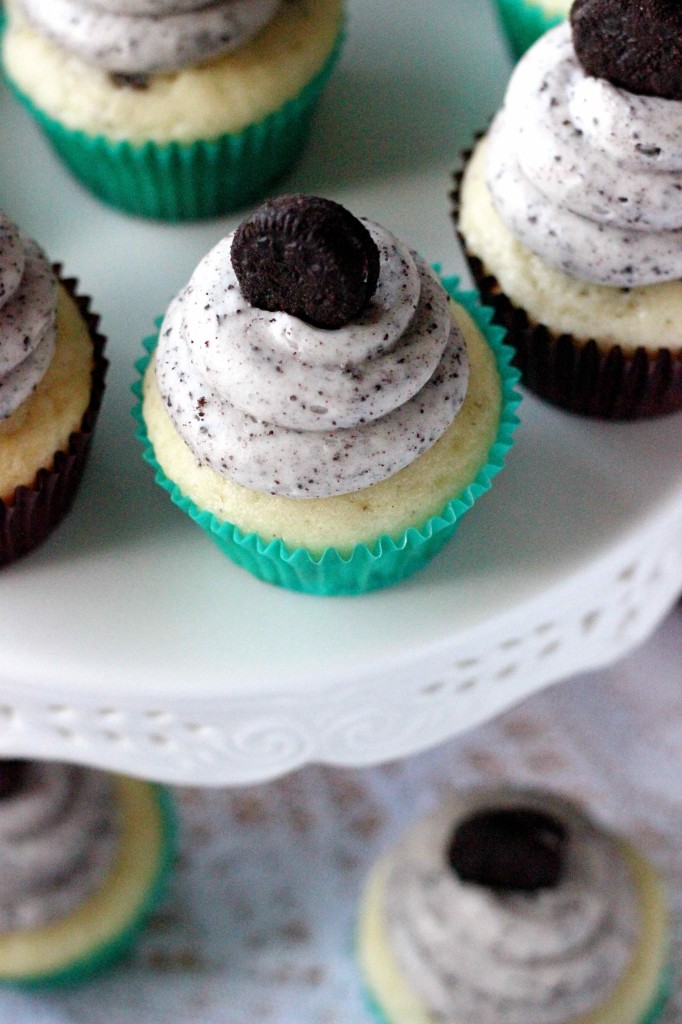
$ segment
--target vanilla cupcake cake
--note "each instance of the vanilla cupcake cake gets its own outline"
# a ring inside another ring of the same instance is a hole
[[[303,147],[315,106],[341,47],[342,0],[35,0],[10,0],[3,49],[6,75],[12,87],[73,173],[98,196],[131,213],[172,220],[212,216],[246,204],[261,196],[287,169]]]
[[[575,0],[570,21],[543,36],[519,63],[509,84],[503,107],[467,162],[456,198],[458,226],[474,275],[516,348],[525,383],[545,398],[572,411],[614,419],[659,415],[682,409],[682,258],[679,240],[682,223],[682,150],[679,143],[682,125],[682,8],[659,0]]]
[[[89,312],[89,301],[75,295],[75,280],[60,280],[41,248],[33,241],[22,236],[16,226],[0,212],[0,566],[11,562],[40,544],[69,511],[81,479],[102,396],[106,363],[102,355],[105,340],[97,330],[98,319]]]
[[[174,824],[168,794],[153,785],[64,764],[4,760],[0,764],[0,866],[3,882],[0,898],[0,984],[39,987],[82,980],[126,951],[153,909],[163,889],[173,854]]]
[[[161,483],[232,558],[269,581],[318,593],[352,593],[387,585],[422,566],[452,533],[458,517],[489,484],[510,445],[516,402],[507,351],[472,296],[455,294],[454,303],[428,265],[382,227],[356,218],[337,203],[311,196],[285,196],[265,204],[208,254],[167,312],[144,377],[142,436]]]
[[[392,1024],[650,1024],[660,1016],[669,993],[667,917],[660,883],[653,869],[628,842],[605,831],[569,801],[546,793],[500,789],[463,792],[417,825],[372,871],[362,904],[358,958],[379,1017]]]

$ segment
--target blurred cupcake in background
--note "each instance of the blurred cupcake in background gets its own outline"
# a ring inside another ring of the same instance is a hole
[[[621,1024],[652,1024],[661,1019],[671,994],[670,927],[665,891],[657,871],[628,840],[609,831],[576,803],[547,791],[494,787],[458,792],[418,823],[373,866],[360,906],[359,961],[380,1024]]]
[[[263,195],[290,166],[303,147],[315,107],[341,47],[343,0],[94,0],[9,0],[3,46],[5,73],[15,93],[33,115],[72,173],[101,199],[128,212],[153,218],[177,220],[214,216],[247,204]]]
[[[513,56],[517,59],[545,32],[558,24],[567,17],[571,4],[571,0],[495,0],[499,17]]]
[[[153,784],[71,765],[40,761],[0,760],[0,860],[4,882],[0,894],[0,987],[41,988],[84,981],[121,957],[131,947],[162,897],[175,855],[175,809],[170,792]]]

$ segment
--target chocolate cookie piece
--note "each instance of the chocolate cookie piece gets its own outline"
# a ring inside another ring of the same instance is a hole
[[[682,4],[677,0],[575,0],[570,14],[575,50],[581,64],[588,75],[605,79],[620,88],[638,94],[678,100],[682,99]]]
[[[501,891],[533,892],[542,889],[555,887],[562,878],[567,830],[558,820],[547,814],[532,809],[516,808],[483,810],[468,817],[457,826],[448,846],[447,855],[450,866],[462,881],[476,884]]]
[[[113,85],[119,88],[125,88],[137,91],[142,91],[147,90],[150,86],[150,76],[145,74],[139,74],[110,72],[109,77]]]
[[[286,195],[266,202],[238,227],[232,243],[231,254],[234,269],[244,296],[253,306],[270,311],[286,312],[319,327],[338,328],[350,322],[366,307],[377,286],[379,271],[379,251],[366,227],[341,205],[327,199],[304,195]]]
[[[26,786],[29,775],[29,761],[14,759],[12,760],[0,760],[0,801],[11,798]]]

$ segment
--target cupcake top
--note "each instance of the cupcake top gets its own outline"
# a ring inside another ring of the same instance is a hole
[[[36,762],[7,761],[0,763],[0,872],[3,882],[0,894],[0,932],[12,932],[39,927],[61,918],[76,907],[95,891],[111,867],[115,850],[116,824],[113,785],[109,777],[101,773],[72,766]]]
[[[682,51],[669,53],[664,18],[642,35],[634,11],[649,5],[653,17],[674,6],[678,23],[682,18],[680,7],[664,0],[647,0],[647,4],[604,0],[577,0],[572,11],[572,24],[563,24],[542,37],[521,60],[510,81],[503,108],[495,119],[489,137],[486,179],[496,210],[518,240],[547,263],[573,277],[599,284],[630,288],[682,278],[682,202],[682,106],[674,83],[682,73]],[[666,80],[651,63],[647,52],[656,48],[671,64]],[[639,41],[637,50],[631,42],[633,31]],[[658,30],[657,45],[649,42]]]
[[[57,285],[56,276],[44,253],[36,243],[21,236],[17,228],[4,214],[0,213],[0,425],[29,397],[48,369],[55,349]]]
[[[43,35],[65,50],[102,69],[123,76],[144,76],[152,73],[174,71],[218,57],[237,49],[259,32],[272,19],[282,0],[15,0],[24,17]]]
[[[448,1024],[562,1024],[601,1005],[627,969],[636,949],[640,921],[635,884],[620,842],[604,832],[573,804],[547,793],[501,789],[471,791],[459,795],[413,829],[390,856],[383,901],[387,939],[398,967],[437,1021]]]
[[[202,260],[189,282],[172,303],[161,327],[156,359],[157,384],[174,425],[199,462],[248,489],[291,497],[324,497],[356,491],[391,476],[432,446],[449,426],[464,400],[469,373],[465,343],[449,312],[447,293],[425,262],[384,229],[368,221],[360,221],[332,201],[306,196],[285,196],[264,205]]]

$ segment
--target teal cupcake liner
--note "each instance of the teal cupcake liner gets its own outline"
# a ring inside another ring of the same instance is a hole
[[[508,43],[512,54],[515,59],[519,59],[525,52],[544,33],[566,19],[562,16],[549,16],[531,0],[496,0],[499,19],[505,32]]]
[[[152,783],[161,818],[163,837],[162,848],[153,881],[134,915],[123,929],[62,969],[50,973],[9,979],[2,978],[0,964],[0,987],[26,991],[47,990],[86,982],[95,975],[111,967],[129,951],[153,914],[165,894],[176,856],[178,824],[175,802],[168,788]]]
[[[238,133],[227,133],[214,139],[183,143],[158,144],[151,141],[138,145],[125,141],[113,141],[102,135],[92,136],[80,130],[69,129],[40,109],[9,78],[8,83],[14,94],[40,126],[53,148],[73,175],[94,194],[112,206],[138,216],[174,222],[212,217],[246,206],[267,195],[273,185],[291,166],[306,143],[316,105],[342,49],[343,37],[341,32],[325,64],[298,94],[269,115]]]
[[[651,1005],[644,1015],[636,1024],[658,1024],[673,994],[673,987],[674,969],[670,962],[662,972],[660,982]],[[366,986],[363,990],[364,1001],[367,1009],[376,1024],[392,1024],[370,990]]]
[[[202,528],[230,559],[264,581],[296,591],[325,596],[354,595],[393,585],[424,567],[454,533],[460,519],[490,487],[494,476],[501,470],[513,442],[513,435],[519,421],[515,411],[522,399],[516,389],[520,373],[512,365],[513,349],[504,342],[505,330],[492,323],[493,311],[481,305],[477,293],[459,291],[458,277],[444,278],[443,283],[451,297],[468,311],[484,335],[495,355],[502,383],[502,413],[497,435],[484,465],[470,484],[447,504],[441,513],[428,519],[420,528],[410,527],[396,540],[384,534],[370,546],[358,543],[348,555],[330,547],[317,557],[304,548],[290,549],[279,539],[267,542],[255,533],[245,534],[235,526],[198,507],[164,472],[157,461],[142,414],[142,380],[157,342],[158,334],[148,338],[143,343],[147,354],[135,364],[141,378],[132,387],[138,401],[132,412],[139,425],[136,434],[144,449],[144,459],[154,468],[156,482],[169,493],[173,501]]]

